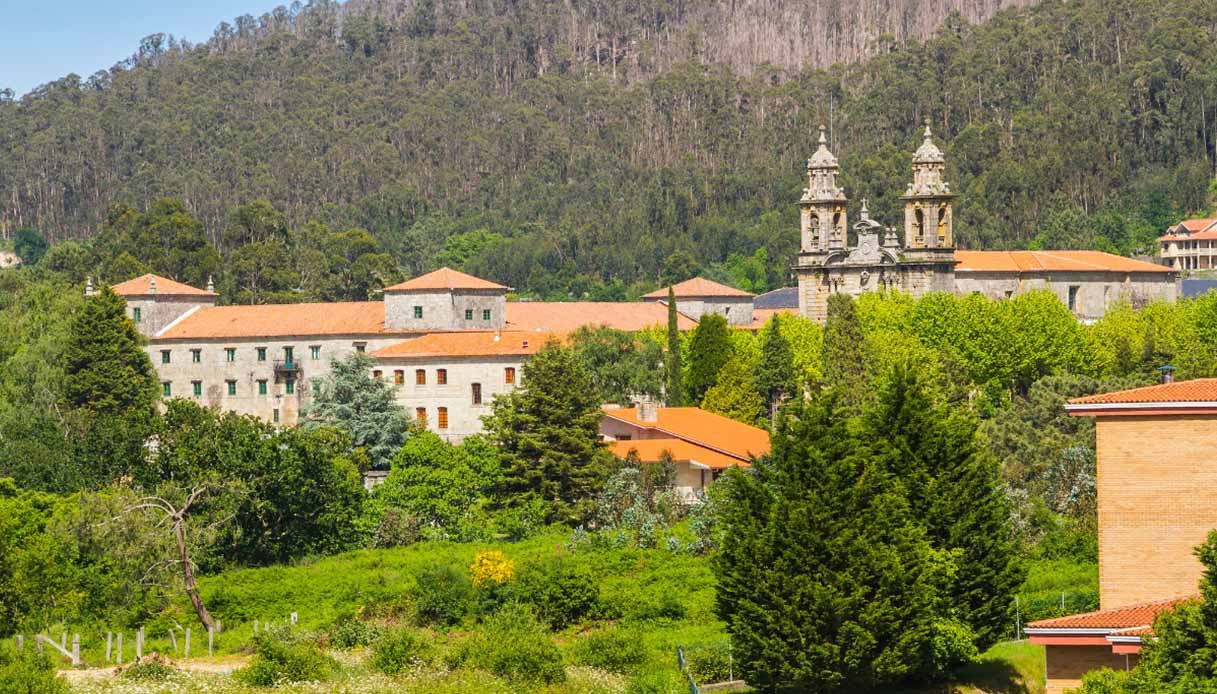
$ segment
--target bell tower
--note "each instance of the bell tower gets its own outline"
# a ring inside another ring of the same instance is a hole
[[[805,253],[825,253],[831,250],[845,249],[847,241],[847,216],[846,207],[847,199],[837,183],[839,168],[837,158],[828,150],[825,127],[821,124],[818,149],[807,162],[808,185],[799,201],[801,226],[801,250]]]
[[[924,140],[913,156],[913,179],[902,198],[905,202],[904,247],[908,249],[941,248],[954,249],[952,192],[944,179],[945,159],[940,149],[934,144],[928,118],[925,122]]]

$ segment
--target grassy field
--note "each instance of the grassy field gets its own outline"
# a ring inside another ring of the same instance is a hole
[[[213,659],[198,658],[206,652],[206,639],[195,634],[191,666],[213,671],[174,674],[164,681],[135,681],[110,677],[73,677],[73,691],[136,694],[159,692],[258,692],[223,673],[246,662],[254,622],[285,625],[293,611],[299,616],[298,629],[324,635],[339,617],[354,615],[389,629],[407,623],[417,574],[430,567],[448,565],[467,569],[480,549],[499,549],[520,567],[559,555],[593,573],[600,587],[602,601],[614,609],[616,617],[568,627],[553,634],[567,672],[567,682],[538,689],[550,694],[641,691],[682,693],[674,652],[679,644],[689,650],[722,648],[727,642],[725,627],[713,613],[714,581],[707,559],[661,550],[567,548],[568,534],[556,531],[519,543],[494,545],[425,543],[402,549],[358,551],[286,566],[231,571],[201,580],[204,600],[224,625]],[[520,689],[487,673],[463,667],[449,670],[443,657],[472,636],[473,624],[469,620],[452,627],[421,630],[440,656],[394,679],[377,673],[368,665],[368,650],[330,651],[339,661],[333,680],[320,684],[284,685],[277,692],[401,691],[422,693],[511,692]],[[1024,641],[996,645],[975,662],[958,671],[950,684],[912,690],[905,694],[1043,694],[1043,650]],[[637,634],[647,650],[644,670],[654,675],[644,689],[626,677],[580,665],[579,644],[602,629],[628,629]],[[176,625],[197,622],[184,599],[148,623],[145,653],[154,650],[176,657],[167,632]],[[1062,585],[1086,588],[1089,568],[1045,567],[1034,569],[1026,591],[1059,591]],[[103,666],[102,641],[86,638],[82,645],[86,663]],[[126,661],[132,658],[131,634],[127,634]],[[177,658],[181,657],[182,638],[179,630]]]

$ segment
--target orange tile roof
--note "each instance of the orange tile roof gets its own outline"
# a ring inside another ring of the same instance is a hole
[[[619,458],[625,458],[633,451],[643,463],[652,463],[660,461],[664,452],[668,452],[674,462],[695,462],[711,469],[723,469],[736,466],[748,467],[749,463],[692,442],[675,438],[616,441],[609,443],[609,450]]]
[[[627,423],[639,428],[656,431],[747,461],[753,457],[767,454],[770,450],[770,437],[767,431],[694,407],[658,407],[656,422],[645,422],[638,419],[637,408],[606,408],[603,415]]]
[[[633,331],[667,323],[667,308],[661,304],[644,302],[507,302],[505,308],[506,329],[561,333],[573,332],[583,326],[604,326],[620,330]],[[677,316],[679,330],[690,330],[697,326],[695,321],[682,314]]]
[[[1093,395],[1070,400],[1067,407],[1071,409],[1091,405],[1187,403],[1217,403],[1217,378],[1205,378],[1160,384],[1137,388]]]
[[[382,302],[338,302],[334,303],[314,303],[201,307],[170,324],[155,336],[159,339],[186,339],[340,335],[366,335],[384,333],[384,311]]]
[[[493,290],[508,291],[508,287],[445,267],[439,269],[384,289],[385,292],[399,292],[449,290],[457,289],[480,290]]]
[[[676,298],[725,297],[750,297],[754,295],[732,287],[699,277],[695,277],[676,284],[672,286]],[[662,300],[667,298],[669,288],[665,287],[642,296],[643,299],[652,300]]]
[[[112,286],[112,291],[121,296],[148,296],[153,295],[215,297],[216,293],[196,288],[168,278],[149,273],[138,277]],[[152,289],[153,280],[155,280],[155,293]]]
[[[1075,629],[1103,629],[1118,631],[1151,626],[1157,615],[1187,601],[1194,600],[1198,596],[1184,596],[1169,599],[1126,606],[1119,608],[1092,612],[1033,622],[1027,625],[1028,631],[1042,629],[1066,630]]]
[[[425,334],[375,351],[372,356],[379,359],[457,356],[493,356],[530,355],[536,353],[549,339],[554,339],[553,335],[523,331],[506,331],[500,332],[487,331],[483,332],[441,332]]]
[[[1089,272],[1099,271],[1129,273],[1158,273],[1169,274],[1178,273],[1175,269],[1164,266],[1099,251],[983,251],[957,250],[954,255],[958,262],[955,272],[1005,272],[1016,273],[1025,272],[1066,271]]]
[[[743,328],[758,331],[775,315],[792,316],[798,315],[797,309],[753,309],[753,322],[747,326],[739,326]]]
[[[1182,241],[1203,240],[1210,240],[1217,239],[1217,229],[1211,229],[1209,230],[1196,232],[1185,235],[1169,234],[1159,237],[1158,242]]]
[[[1196,232],[1208,230],[1211,227],[1217,225],[1217,219],[1192,219],[1190,220],[1184,220],[1179,224],[1189,231]]]

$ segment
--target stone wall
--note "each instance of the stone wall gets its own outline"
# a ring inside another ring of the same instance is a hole
[[[677,310],[682,314],[697,320],[710,313],[714,313],[724,316],[730,325],[740,326],[751,324],[753,319],[753,301],[751,297],[691,297],[677,299]]]
[[[502,329],[504,325],[505,295],[501,290],[438,290],[434,292],[387,292],[384,297],[385,323],[386,330],[433,331],[466,330],[487,330]],[[422,318],[415,318],[415,307],[422,307]],[[490,321],[483,320],[485,309],[490,311]],[[472,320],[466,320],[466,311],[472,311]]]
[[[1097,419],[1097,473],[1100,604],[1102,610],[1196,593],[1203,568],[1192,552],[1217,525],[1217,506],[1212,501],[1212,490],[1217,487],[1217,456],[1212,443],[1217,439],[1217,415],[1180,416],[1165,417],[1139,416],[1101,417]]]
[[[1015,273],[966,271],[955,273],[955,290],[961,294],[977,292],[994,299],[1009,298],[1034,290],[1045,289],[1053,292],[1064,305],[1069,306],[1070,289],[1076,287],[1073,312],[1080,320],[1088,322],[1100,319],[1110,306],[1123,298],[1138,306],[1156,300],[1176,301],[1178,294],[1178,285],[1175,278],[1146,273],[1088,272],[1071,272]]]
[[[400,371],[401,384],[396,386],[398,403],[406,409],[408,416],[416,417],[419,407],[424,410],[428,429],[455,444],[466,437],[484,431],[481,417],[490,414],[494,397],[511,392],[522,380],[522,367],[527,358],[521,355],[496,356],[405,358],[387,358],[379,360],[377,368],[382,371],[382,378],[395,385]],[[448,423],[444,429],[440,427],[439,408],[447,408]],[[473,403],[473,386],[480,383],[481,404]],[[438,372],[441,368],[446,371],[446,384],[439,384]],[[422,369],[426,383],[417,384],[416,371]],[[508,383],[506,369],[514,369],[514,383]]]
[[[126,313],[134,321],[136,308],[140,308],[140,319],[135,325],[141,334],[151,337],[168,325],[189,311],[202,307],[215,305],[215,297],[195,296],[140,296],[142,297],[126,297],[127,306]]]

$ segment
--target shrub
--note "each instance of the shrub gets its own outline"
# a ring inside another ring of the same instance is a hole
[[[238,671],[234,676],[251,686],[274,686],[280,683],[293,682],[325,681],[329,679],[336,664],[334,660],[323,654],[316,644],[311,642],[295,643],[277,640],[273,634],[259,634],[254,637],[255,655],[250,665]]]
[[[372,662],[373,667],[386,674],[395,675],[405,671],[422,662],[427,648],[426,642],[409,630],[402,629],[384,634],[375,644]]]
[[[640,634],[620,629],[611,629],[595,632],[580,641],[576,649],[576,657],[581,664],[618,673],[625,674],[633,670],[645,660],[647,653]]]
[[[514,563],[499,550],[484,550],[476,554],[473,563],[470,568],[474,585],[479,588],[506,584],[515,577],[515,570]]]
[[[515,594],[520,600],[533,606],[541,619],[555,629],[561,629],[570,624],[597,613],[602,608],[598,586],[590,571],[569,561],[553,560],[543,563],[530,565],[521,573]]]
[[[433,566],[422,571],[417,578],[417,585],[413,594],[415,620],[420,624],[435,624],[452,625],[458,623],[468,614],[474,597],[472,583],[463,570],[450,566]]]
[[[685,677],[677,672],[661,670],[649,670],[637,673],[630,681],[627,690],[627,694],[683,694],[689,690]]]
[[[120,674],[122,678],[143,681],[163,682],[172,677],[176,671],[169,663],[168,659],[154,652],[130,665],[120,669]]]
[[[532,686],[558,683],[566,680],[560,652],[544,627],[526,606],[514,604],[506,607],[488,619],[480,630],[460,647],[451,660],[450,665],[457,666],[465,664],[480,668],[511,681],[518,686]]]
[[[630,616],[638,620],[675,620],[684,619],[687,610],[676,592],[665,592],[660,594],[649,593],[639,598],[631,604]]]
[[[378,626],[358,619],[354,617],[346,617],[335,621],[331,628],[329,636],[329,642],[332,647],[340,649],[348,649],[370,645],[380,638],[382,631]]]
[[[937,672],[945,673],[955,667],[975,660],[979,655],[975,634],[967,624],[952,620],[941,620],[935,623],[931,643],[934,665]]]
[[[698,684],[722,682],[730,680],[733,674],[731,666],[731,656],[729,644],[725,642],[716,643],[687,648],[685,652],[688,669]]]
[[[68,694],[71,690],[66,682],[56,676],[54,665],[46,656],[28,653],[19,655],[7,648],[0,648],[0,694]]]

